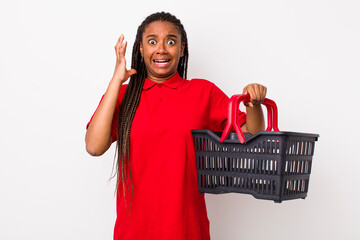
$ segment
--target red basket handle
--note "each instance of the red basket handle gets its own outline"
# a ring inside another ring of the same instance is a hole
[[[223,132],[220,142],[223,142],[228,136],[230,132],[231,126],[233,126],[236,133],[239,139],[240,143],[244,144],[245,140],[244,135],[239,125],[238,126],[239,105],[241,101],[250,101],[250,95],[237,94],[232,96],[229,102],[228,111],[228,119],[227,124]],[[268,128],[267,126],[266,131],[270,131],[274,128],[274,131],[279,131],[278,126],[278,112],[277,107],[275,102],[269,99],[265,98],[262,104],[266,106],[267,110]]]

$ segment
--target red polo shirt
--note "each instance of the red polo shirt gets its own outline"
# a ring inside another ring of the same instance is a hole
[[[148,79],[145,80],[140,102],[132,124],[130,140],[130,151],[131,173],[133,184],[133,194],[132,205],[130,215],[129,210],[130,198],[126,198],[126,206],[120,189],[118,189],[117,200],[117,218],[114,233],[114,240],[203,240],[210,239],[209,226],[204,196],[198,192],[196,162],[192,136],[190,130],[195,129],[209,129],[215,131],[222,131],[225,127],[227,115],[227,107],[229,99],[221,90],[208,80],[194,79],[190,81],[182,78],[177,74],[163,83],[158,84]],[[112,126],[112,137],[115,142],[116,138],[116,128],[118,112],[127,85],[123,85],[120,91]],[[245,114],[241,112],[240,124],[244,123],[246,118]]]

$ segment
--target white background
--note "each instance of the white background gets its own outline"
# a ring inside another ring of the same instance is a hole
[[[268,97],[276,101],[279,108],[279,130],[317,133],[321,135],[316,145],[309,190],[306,200],[293,200],[277,204],[271,201],[257,200],[248,194],[205,195],[211,227],[211,235],[213,240],[254,239],[325,239],[329,240],[348,239],[360,239],[359,140],[358,88],[360,59],[359,1],[306,0],[302,1],[225,1],[159,1],[97,1],[1,0],[0,6],[0,240],[42,240],[112,239],[115,214],[114,180],[109,182],[114,154],[114,146],[102,157],[94,158],[86,153],[84,144],[85,126],[103,94],[112,75],[115,62],[114,46],[120,34],[124,34],[130,44],[127,56],[130,63],[131,50],[137,27],[146,16],[156,11],[169,11],[181,19],[188,33],[190,55],[189,78],[205,78],[215,83],[228,95],[240,93],[245,85],[252,82],[258,82],[268,86]]]

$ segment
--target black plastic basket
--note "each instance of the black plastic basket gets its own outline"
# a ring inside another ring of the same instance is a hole
[[[253,195],[256,199],[263,199],[272,200],[279,202],[286,200],[302,198],[304,199],[307,195],[311,170],[312,159],[314,152],[314,145],[320,135],[313,134],[290,132],[280,132],[277,126],[277,108],[275,103],[269,99],[265,99],[263,103],[267,108],[268,116],[268,128],[264,131],[259,132],[255,135],[243,134],[237,124],[237,120],[240,102],[250,100],[248,95],[234,95],[231,99],[229,105],[229,114],[228,123],[223,133],[206,130],[191,130],[195,146],[199,191],[202,193],[211,193],[215,194],[224,193],[245,193]],[[229,133],[231,126],[235,128],[235,132]]]

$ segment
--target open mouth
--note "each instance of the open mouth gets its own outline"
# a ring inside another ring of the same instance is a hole
[[[164,66],[168,64],[170,61],[170,59],[164,59],[158,60],[160,59],[156,59],[152,61],[154,62],[154,63],[161,66],[161,65],[165,65]]]

